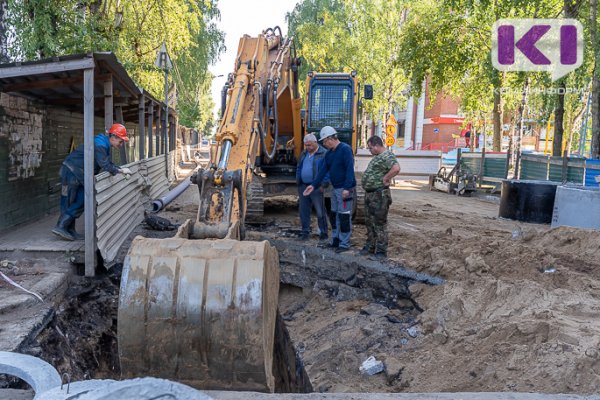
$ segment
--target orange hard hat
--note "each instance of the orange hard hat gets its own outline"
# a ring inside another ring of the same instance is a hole
[[[125,126],[121,124],[117,123],[116,123],[111,126],[111,127],[108,132],[116,136],[125,141],[128,141],[127,132]]]

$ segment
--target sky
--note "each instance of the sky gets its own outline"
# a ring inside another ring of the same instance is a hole
[[[234,61],[240,38],[245,34],[256,36],[266,29],[278,26],[282,29],[283,34],[287,36],[287,24],[285,20],[286,13],[292,11],[299,0],[254,0],[250,1],[230,0],[219,0],[218,5],[221,15],[221,19],[218,23],[218,27],[225,33],[225,41],[226,51],[222,53],[219,61],[208,69],[218,78],[213,79],[212,90],[212,96],[215,103],[215,113],[218,113],[221,102],[221,90],[228,74],[234,71]]]

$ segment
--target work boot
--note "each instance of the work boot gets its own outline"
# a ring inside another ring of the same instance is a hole
[[[370,256],[369,259],[377,261],[383,261],[387,259],[387,255],[385,252],[377,251],[374,255]]]
[[[77,232],[75,227],[76,219],[73,218],[71,223],[70,224],[67,228],[67,231],[73,236],[75,240],[84,240],[84,235]]]
[[[364,256],[370,255],[373,254],[374,250],[368,247],[369,246],[365,246],[359,251],[359,255]]]
[[[309,234],[307,233],[302,233],[301,235],[300,233],[299,239],[303,241],[309,240]]]
[[[332,243],[322,243],[324,244],[319,243],[318,247],[324,247],[328,248],[337,249],[339,246],[339,238],[333,238],[332,241]]]
[[[75,239],[72,233],[69,232],[68,228],[71,222],[75,222],[73,218],[66,214],[61,214],[57,223],[54,229],[52,229],[52,233],[53,233],[65,240],[74,241]]]
[[[321,247],[327,247],[328,245],[328,236],[325,234],[321,234],[319,237],[319,242],[318,246]]]
[[[342,253],[350,250],[350,248],[348,247],[340,247],[336,248],[335,252],[338,253]]]

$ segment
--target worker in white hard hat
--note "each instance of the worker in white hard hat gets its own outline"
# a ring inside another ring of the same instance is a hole
[[[321,129],[319,140],[328,151],[325,156],[324,168],[320,169],[315,179],[305,190],[303,195],[308,196],[317,188],[319,188],[327,173],[333,188],[332,192],[330,220],[332,227],[332,240],[329,246],[335,248],[337,253],[341,253],[350,249],[350,241],[352,230],[351,220],[356,182],[354,171],[354,159],[352,148],[347,144],[340,141],[337,136],[337,132],[332,126],[326,126]]]

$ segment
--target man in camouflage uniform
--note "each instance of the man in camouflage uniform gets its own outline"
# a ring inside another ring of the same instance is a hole
[[[392,200],[389,187],[391,183],[392,178],[400,172],[400,167],[395,156],[390,150],[386,150],[380,137],[373,136],[368,139],[367,144],[370,152],[374,156],[367,166],[362,178],[362,186],[365,191],[365,219],[367,230],[367,241],[360,253],[361,255],[374,254],[375,258],[381,260],[387,257],[388,234],[387,233],[387,216]]]

